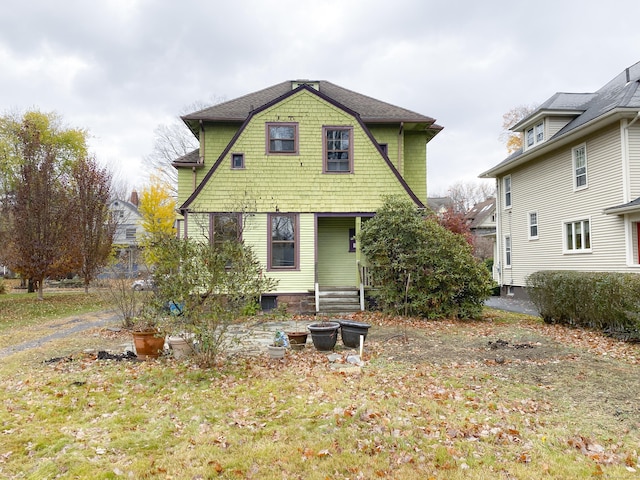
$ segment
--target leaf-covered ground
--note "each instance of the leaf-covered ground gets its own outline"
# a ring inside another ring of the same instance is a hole
[[[576,478],[638,478],[640,441],[640,350],[637,345],[620,343],[595,333],[547,325],[530,317],[487,310],[484,321],[463,322],[392,319],[370,314],[359,318],[372,324],[361,369],[339,370],[311,346],[299,352],[289,352],[283,361],[269,360],[266,355],[246,358],[238,356],[218,368],[206,370],[168,358],[152,362],[97,360],[96,349],[117,351],[128,339],[122,334],[98,330],[8,357],[0,369],[0,473],[1,478],[147,478],[364,479],[495,478],[499,479]]]

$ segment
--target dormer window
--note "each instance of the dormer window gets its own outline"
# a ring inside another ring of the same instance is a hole
[[[531,148],[544,141],[544,122],[541,122],[525,130],[526,145],[527,149]]]

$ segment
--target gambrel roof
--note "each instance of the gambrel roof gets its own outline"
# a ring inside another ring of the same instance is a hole
[[[199,136],[201,123],[216,122],[224,123],[240,122],[238,130],[193,192],[178,209],[184,213],[198,196],[230,150],[255,115],[283,101],[301,91],[306,91],[317,96],[348,114],[360,125],[387,165],[392,175],[396,177],[401,186],[419,207],[423,207],[422,202],[411,189],[366,126],[366,122],[386,124],[393,123],[401,125],[401,129],[425,132],[428,141],[443,128],[436,124],[434,119],[351,91],[325,81],[314,82],[300,81],[287,81],[224,103],[181,117],[195,134]],[[199,151],[195,150],[173,162],[174,167],[200,165]]]
[[[626,69],[594,93],[556,93],[539,107],[530,115],[511,128],[517,131],[534,119],[540,119],[546,116],[559,115],[573,116],[574,118],[550,138],[535,148],[524,151],[520,149],[495,166],[479,176],[485,178],[493,178],[536,157],[540,154],[558,146],[564,141],[568,141],[578,134],[587,133],[593,129],[603,126],[607,123],[618,121],[622,118],[633,118],[640,109],[640,62]]]

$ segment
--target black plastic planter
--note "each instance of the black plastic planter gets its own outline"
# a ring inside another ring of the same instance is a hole
[[[332,351],[337,341],[338,331],[340,324],[336,322],[324,322],[320,323],[314,323],[307,326],[311,334],[312,341],[316,349],[320,351]]]
[[[358,348],[360,344],[360,336],[363,335],[365,340],[368,332],[371,325],[366,323],[358,322],[347,320],[340,320],[342,341],[345,346],[352,348]]]

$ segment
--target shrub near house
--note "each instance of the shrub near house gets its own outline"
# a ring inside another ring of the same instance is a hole
[[[420,211],[408,201],[395,197],[389,197],[374,218],[365,222],[360,236],[363,252],[369,260],[377,298],[381,307],[388,311],[431,318],[448,317],[470,318],[480,316],[485,298],[490,296],[491,281],[489,272],[485,266],[472,256],[472,248],[462,235],[456,234],[439,225],[433,217],[425,219]]]

